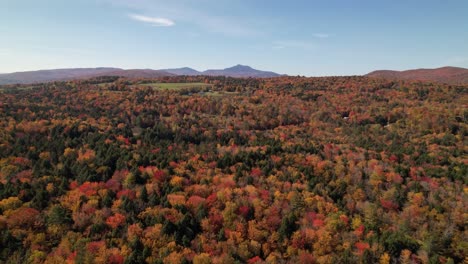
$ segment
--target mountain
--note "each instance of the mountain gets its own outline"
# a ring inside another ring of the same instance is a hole
[[[61,69],[45,70],[31,71],[0,74],[0,84],[28,83],[34,83],[70,79],[76,79],[81,78],[84,76],[98,75],[119,70],[122,69],[114,68],[76,68],[72,69]]]
[[[187,67],[183,67],[185,68],[166,69],[163,69],[161,70],[172,74],[179,75],[183,75],[192,76],[201,75],[202,73],[194,69]]]
[[[0,85],[5,84],[12,84],[21,83],[21,84],[46,82],[79,79],[89,78],[106,75],[113,76],[118,76],[130,78],[154,78],[175,75],[163,71],[146,69],[142,70],[138,69],[130,70],[125,70],[118,68],[79,68],[63,69],[43,70],[35,71],[19,72],[4,74],[0,74]]]
[[[281,75],[276,73],[267,71],[262,71],[254,69],[249,66],[241,65],[237,65],[232,67],[223,69],[214,69],[208,70],[201,72],[188,67],[172,69],[165,69],[161,70],[163,71],[171,73],[178,75],[183,75],[194,76],[199,75],[218,76],[241,77],[252,77],[263,78],[276,77]]]
[[[161,70],[143,69],[131,69],[129,70],[119,70],[106,73],[106,75],[114,76],[118,76],[128,78],[156,78],[168,76],[175,76],[176,74],[169,73],[165,71]]]
[[[280,76],[279,74],[272,72],[256,70],[248,66],[236,65],[236,66],[220,70],[209,70],[202,72],[186,67],[182,68],[158,70],[146,69],[132,69],[126,70],[118,68],[79,68],[61,69],[43,70],[0,74],[0,85],[9,84],[18,84],[38,83],[54,81],[60,81],[78,79],[83,79],[101,76],[119,76],[129,78],[155,78],[168,76],[183,75],[195,76],[198,75],[221,76],[240,77],[246,77],[267,78]]]
[[[81,79],[105,75],[109,75],[127,77],[148,77],[148,78],[165,76],[171,74],[164,74],[158,71],[148,70],[125,70],[117,68],[72,68],[70,69],[61,69],[45,70],[21,72],[6,74],[0,74],[0,84],[27,83],[36,83],[63,80]]]
[[[411,80],[431,81],[443,83],[460,85],[461,84],[468,84],[468,69],[456,67],[441,67],[443,68],[431,69],[418,69],[402,71],[382,70],[371,72],[365,76],[371,77],[388,79]]]
[[[203,75],[216,76],[242,77],[268,78],[281,76],[281,75],[273,72],[267,71],[262,71],[254,69],[249,66],[241,65],[238,65],[220,70],[209,70],[202,72]]]

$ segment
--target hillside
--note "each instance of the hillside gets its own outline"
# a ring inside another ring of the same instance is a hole
[[[371,77],[391,79],[408,80],[435,81],[434,82],[453,84],[468,84],[468,69],[455,67],[441,67],[443,68],[431,69],[418,69],[402,71],[382,70],[375,71],[368,74],[365,76]]]
[[[184,68],[166,69],[162,69],[162,71],[168,72],[177,75],[181,75],[192,76],[201,75],[202,73],[198,71],[188,67],[182,67]]]
[[[182,68],[157,70],[147,69],[128,69],[128,70],[117,68],[82,68],[60,69],[44,70],[20,72],[0,74],[0,85],[11,84],[24,84],[48,82],[54,81],[73,80],[102,76],[119,76],[129,78],[154,78],[177,75],[194,76],[202,75],[215,76],[246,77],[267,78],[280,76],[279,74],[272,72],[257,70],[247,66],[238,65],[233,67],[220,70],[209,70],[202,72],[186,67]]]
[[[155,78],[162,77],[173,76],[176,74],[169,73],[161,70],[141,69],[132,69],[128,70],[121,70],[113,71],[106,73],[106,75],[117,76],[128,78]]]
[[[0,85],[4,84],[27,83],[33,83],[46,82],[60,80],[78,79],[89,76],[104,75],[113,72],[121,70],[117,68],[72,68],[68,69],[59,69],[45,70],[31,71],[10,73],[0,74]]]
[[[263,71],[254,69],[249,66],[241,65],[238,65],[220,70],[208,70],[203,72],[202,75],[214,76],[218,76],[241,77],[249,77],[264,78],[277,77],[281,75],[279,74],[268,71]]]
[[[166,76],[172,76],[173,74],[162,71],[145,69],[143,70],[138,69],[128,70],[117,68],[72,68],[68,69],[60,69],[44,70],[21,72],[2,74],[0,74],[0,85],[9,84],[17,84],[40,83],[45,82],[69,80],[82,79],[107,75],[118,76],[130,78],[156,78]]]
[[[386,80],[359,76],[311,78],[300,77],[256,78],[232,78],[197,76],[173,76],[154,79],[144,84],[134,79],[119,79],[112,83],[105,77],[102,83],[75,81],[38,85],[25,85],[0,91],[0,263],[251,263],[463,263],[468,255],[466,224],[468,220],[468,171],[466,150],[468,86],[456,87],[450,85]]]
[[[223,76],[244,78],[248,77],[259,78],[264,78],[277,77],[282,75],[277,73],[269,71],[264,71],[255,69],[249,66],[241,65],[240,64],[235,66],[223,69],[212,69],[203,71],[199,71],[188,67],[169,69],[164,69],[160,70],[162,71],[170,73],[177,75],[194,76],[206,75],[207,76]]]

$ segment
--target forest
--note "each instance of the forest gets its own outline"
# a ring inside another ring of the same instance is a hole
[[[0,263],[302,263],[468,263],[468,143],[468,86],[416,81],[394,81],[365,77],[281,77],[264,79],[194,76],[163,77],[155,79],[129,79],[107,76],[93,79],[0,87]]]

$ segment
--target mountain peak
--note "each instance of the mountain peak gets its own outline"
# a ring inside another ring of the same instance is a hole
[[[267,78],[280,76],[279,74],[272,72],[266,71],[262,71],[258,70],[246,65],[237,64],[235,66],[221,70],[209,70],[205,71],[202,73],[203,75],[218,76],[241,77],[246,77]]]
[[[238,64],[230,68],[209,70],[202,72],[198,71],[189,67],[185,67],[172,69],[155,70],[149,69],[130,69],[126,70],[118,68],[101,67],[97,68],[83,68],[61,69],[44,70],[23,72],[0,74],[0,85],[6,84],[47,82],[90,78],[107,75],[118,76],[129,78],[156,78],[164,76],[171,76],[175,75],[192,76],[204,75],[215,76],[224,76],[244,78],[250,77],[257,78],[268,78],[282,76],[274,72],[258,70],[246,65]]]
[[[253,70],[253,68],[249,66],[245,65],[238,64],[232,67],[228,68],[225,69],[240,69],[249,70]]]
[[[183,68],[165,69],[161,70],[167,72],[168,72],[172,74],[181,75],[185,75],[189,76],[200,75],[200,72],[192,68],[188,67],[181,67]]]

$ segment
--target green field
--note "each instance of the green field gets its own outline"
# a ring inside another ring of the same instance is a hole
[[[23,90],[31,90],[38,87],[34,86],[18,87],[1,87],[0,85],[0,93],[2,93],[6,91]]]
[[[140,84],[137,86],[143,87],[147,87],[149,86],[155,89],[160,90],[177,90],[182,89],[211,87],[213,86],[211,84],[201,83],[148,83],[146,84]]]

